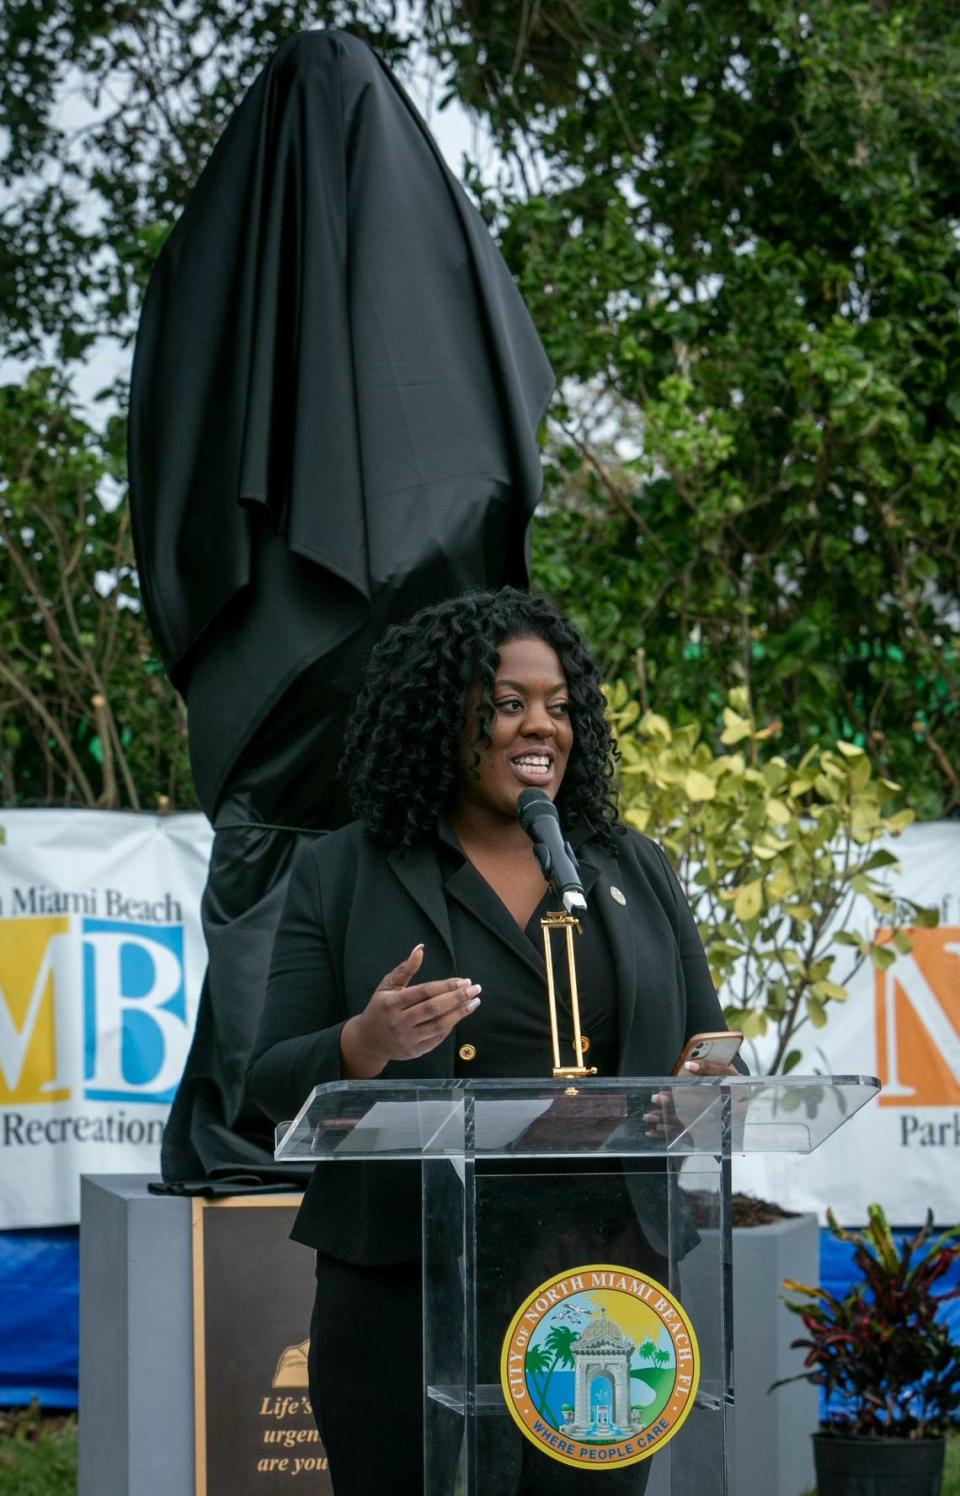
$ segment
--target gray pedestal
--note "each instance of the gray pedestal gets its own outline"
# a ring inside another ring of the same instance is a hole
[[[764,1226],[733,1230],[735,1414],[736,1496],[803,1496],[815,1486],[811,1435],[819,1424],[819,1389],[804,1381],[768,1394],[769,1386],[779,1378],[795,1375],[802,1370],[803,1353],[790,1349],[790,1342],[803,1332],[801,1324],[782,1304],[783,1280],[789,1278],[814,1285],[819,1283],[819,1231],[815,1215],[805,1215]]]
[[[149,1195],[146,1175],[84,1177],[81,1186],[80,1282],[80,1405],[79,1496],[191,1496],[195,1488],[191,1247],[191,1205],[188,1199]]]
[[[190,1200],[148,1194],[146,1176],[86,1177],[81,1184],[80,1341],[80,1460],[78,1496],[193,1496],[195,1488],[191,1221]],[[736,1496],[800,1496],[815,1486],[810,1435],[818,1423],[818,1391],[804,1382],[767,1396],[770,1382],[800,1370],[801,1355],[788,1349],[800,1326],[781,1304],[782,1279],[819,1282],[819,1233],[815,1217],[805,1217],[734,1233],[734,1323],[736,1384]],[[647,1496],[660,1496],[666,1488],[667,1462],[654,1462]]]

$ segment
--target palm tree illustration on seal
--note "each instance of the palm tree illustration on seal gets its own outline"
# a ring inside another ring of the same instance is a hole
[[[525,1358],[525,1367],[528,1373],[541,1379],[539,1387],[533,1384],[534,1400],[542,1417],[554,1427],[560,1427],[561,1420],[557,1419],[548,1402],[548,1390],[554,1370],[559,1366],[573,1368],[575,1364],[571,1348],[580,1337],[580,1332],[567,1326],[557,1326],[550,1330],[541,1345],[531,1346]]]
[[[657,1348],[653,1341],[648,1338],[638,1347],[638,1355],[643,1359],[652,1362],[656,1362],[657,1356]]]
[[[524,1363],[527,1380],[533,1394],[533,1399],[541,1415],[546,1418],[543,1404],[544,1378],[550,1368],[550,1359],[541,1345],[533,1345],[527,1350]],[[536,1382],[536,1377],[541,1379],[539,1387]]]

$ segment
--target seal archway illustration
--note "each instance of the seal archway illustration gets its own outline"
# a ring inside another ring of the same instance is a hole
[[[630,1426],[630,1361],[635,1345],[607,1315],[606,1308],[601,1308],[600,1317],[589,1324],[571,1350],[575,1363],[575,1414],[573,1422],[562,1430],[587,1439],[597,1424],[593,1392],[597,1382],[607,1382],[611,1392],[610,1423],[626,1432]]]

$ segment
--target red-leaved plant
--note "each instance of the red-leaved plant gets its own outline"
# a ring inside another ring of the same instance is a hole
[[[792,1344],[807,1351],[804,1373],[774,1383],[774,1387],[805,1378],[823,1388],[829,1402],[835,1395],[844,1401],[846,1410],[829,1414],[821,1428],[840,1435],[921,1438],[943,1434],[960,1409],[960,1346],[952,1343],[947,1327],[936,1318],[939,1306],[960,1295],[960,1286],[935,1294],[934,1289],[960,1255],[960,1225],[932,1239],[932,1211],[921,1231],[898,1246],[881,1206],[874,1204],[868,1207],[868,1224],[862,1231],[841,1229],[831,1210],[827,1220],[832,1236],[855,1246],[854,1261],[864,1278],[841,1300],[824,1290],[785,1280],[787,1291],[804,1295],[809,1303],[785,1302],[802,1319],[807,1335]]]

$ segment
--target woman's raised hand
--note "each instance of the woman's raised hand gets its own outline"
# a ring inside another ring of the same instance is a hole
[[[341,1054],[343,1075],[347,1078],[372,1078],[379,1075],[389,1061],[414,1059],[433,1050],[446,1038],[455,1025],[479,1006],[481,987],[466,978],[450,978],[410,985],[423,960],[423,945],[417,945],[409,956],[382,979],[363,1012],[348,1019],[341,1030]]]

